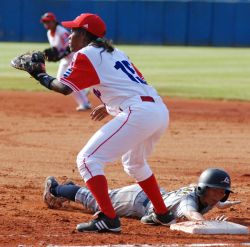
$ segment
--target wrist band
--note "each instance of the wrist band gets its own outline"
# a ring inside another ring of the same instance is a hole
[[[40,83],[42,85],[47,88],[51,90],[51,83],[55,78],[51,76],[46,73],[42,73],[37,76],[38,80]]]

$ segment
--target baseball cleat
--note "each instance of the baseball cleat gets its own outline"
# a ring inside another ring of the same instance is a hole
[[[169,210],[166,214],[162,215],[157,214],[154,212],[153,212],[150,214],[142,217],[141,219],[141,223],[151,225],[162,225],[169,226],[174,223],[176,222],[174,214],[170,211]]]
[[[57,208],[61,208],[64,202],[68,200],[67,199],[60,197],[56,197],[51,193],[51,189],[54,188],[59,185],[55,178],[56,177],[50,176],[46,178],[44,187],[43,200],[46,205],[50,208],[54,209]]]
[[[119,233],[121,230],[121,226],[119,218],[117,216],[113,219],[108,218],[104,213],[100,212],[96,213],[95,215],[98,217],[87,223],[81,223],[76,226],[76,230],[77,230],[80,232],[106,232]]]

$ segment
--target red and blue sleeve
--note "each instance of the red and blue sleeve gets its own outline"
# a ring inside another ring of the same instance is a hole
[[[91,87],[91,86],[95,85],[100,84],[100,80],[96,71],[93,65],[89,59],[86,55],[81,53],[77,53],[75,59],[72,63],[70,67],[67,69],[63,76],[62,78],[61,76],[60,82],[68,86],[74,91],[79,91],[85,88]]]

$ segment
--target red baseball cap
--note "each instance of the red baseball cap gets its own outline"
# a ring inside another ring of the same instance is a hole
[[[98,37],[103,38],[106,32],[106,25],[104,21],[97,15],[89,13],[85,13],[78,16],[72,21],[65,21],[61,22],[62,25],[67,28],[83,28],[92,34]]]
[[[56,21],[56,17],[55,14],[51,13],[52,12],[48,12],[44,14],[43,14],[40,20],[40,22],[55,21]]]

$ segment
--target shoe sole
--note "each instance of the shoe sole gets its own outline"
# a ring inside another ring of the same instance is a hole
[[[162,224],[159,223],[154,223],[156,222],[148,223],[141,221],[142,224],[149,225],[154,225],[157,226]]]
[[[44,185],[45,187],[43,195],[43,200],[47,205],[46,200],[46,194],[48,193],[51,186],[51,184],[52,184],[50,179],[53,177],[50,176],[46,178]]]
[[[119,227],[120,228],[109,229],[93,230],[87,230],[81,229],[81,225],[80,224],[76,226],[76,230],[79,232],[91,232],[95,233],[96,232],[103,233],[107,232],[106,233],[110,232],[108,233],[117,233],[121,232],[121,228]]]
[[[121,229],[111,230],[106,230],[108,229],[104,230],[87,230],[77,229],[77,228],[75,229],[79,232],[85,232],[92,233],[90,232],[97,233],[120,233],[121,231]]]

